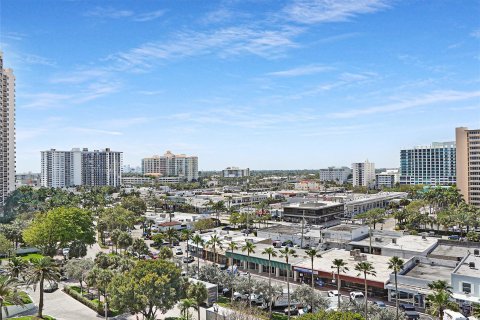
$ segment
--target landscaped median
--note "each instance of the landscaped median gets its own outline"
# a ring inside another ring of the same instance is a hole
[[[75,299],[101,315],[104,315],[104,303],[98,300],[98,298],[91,299],[89,298],[93,297],[91,293],[85,292],[81,293],[80,287],[76,286],[64,286],[63,291]],[[108,316],[115,316],[119,315],[118,311],[109,309],[108,312]]]
[[[18,314],[23,313],[34,308],[35,306],[32,300],[28,295],[28,294],[22,291],[19,294],[21,298],[24,305],[23,306],[19,305],[13,305],[6,302],[3,305],[2,311],[3,318],[10,317],[14,316]]]

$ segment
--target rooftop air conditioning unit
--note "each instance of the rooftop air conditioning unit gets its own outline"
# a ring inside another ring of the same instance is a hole
[[[469,262],[469,268],[471,269],[475,269],[475,263],[473,262]]]
[[[380,238],[375,238],[376,243],[377,242],[381,242],[383,240]]]
[[[397,244],[397,239],[396,238],[392,238],[392,244]]]
[[[478,249],[474,249],[474,254],[476,257],[480,256],[480,250]]]

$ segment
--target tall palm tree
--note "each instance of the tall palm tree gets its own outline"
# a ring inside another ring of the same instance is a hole
[[[50,282],[58,282],[60,279],[60,271],[57,265],[54,264],[51,258],[47,257],[40,258],[34,258],[30,260],[30,264],[28,272],[26,277],[27,283],[33,285],[34,291],[38,282],[39,284],[39,290],[40,296],[39,300],[37,317],[42,318],[42,314],[44,303],[44,281],[46,280]]]
[[[285,259],[287,267],[287,288],[288,308],[288,318],[289,320],[291,316],[290,299],[290,269],[288,266],[290,257],[297,257],[295,249],[291,249],[288,247],[283,248],[285,249],[279,250],[280,253]]]
[[[195,234],[192,238],[192,242],[196,245],[197,259],[197,272],[199,272],[200,268],[200,258],[198,255],[198,250],[200,245],[203,246],[204,242],[204,241],[200,235],[199,234]]]
[[[355,266],[355,270],[359,272],[359,276],[362,272],[364,276],[365,290],[365,320],[368,320],[368,305],[367,300],[368,292],[367,279],[367,275],[376,276],[376,272],[371,262],[365,261],[364,261],[357,263]]]
[[[172,228],[168,228],[166,232],[165,233],[167,239],[168,239],[169,245],[172,249],[173,245],[173,240],[178,239],[178,231]]]
[[[11,277],[19,279],[20,274],[22,274],[26,269],[28,265],[28,263],[23,259],[16,257],[12,257],[9,262],[7,268],[8,272]]]
[[[337,281],[338,301],[338,309],[340,308],[341,296],[340,297],[341,284],[340,273],[343,272],[348,271],[347,263],[342,259],[334,259],[332,263],[334,264],[330,267],[337,269]]]
[[[214,234],[216,235],[212,235],[210,239],[207,243],[208,245],[212,247],[213,251],[213,265],[216,266],[217,260],[217,254],[216,250],[217,248],[221,249],[222,241],[221,239],[218,235]]]
[[[447,281],[443,280],[435,280],[428,284],[429,289],[433,290],[434,291],[445,291],[451,294],[452,292],[452,287],[450,286],[449,285]]]
[[[179,308],[182,315],[185,320],[189,320],[189,314],[190,316],[189,309],[191,308],[196,306],[194,305],[196,305],[194,300],[190,298],[186,298],[188,299],[182,299],[179,304]]]
[[[271,258],[277,256],[277,252],[275,251],[273,247],[268,247],[261,253],[264,255],[268,255],[268,263],[269,287],[269,317],[271,320],[272,316],[272,309],[273,299],[272,294],[271,275]]]
[[[194,231],[187,229],[183,229],[181,235],[182,240],[186,241],[186,257],[188,261],[189,255],[189,251],[190,253],[189,246],[189,240],[191,239],[193,232]],[[189,271],[189,265],[187,262],[186,267],[186,271],[188,277]]]
[[[231,300],[233,303],[234,294],[233,296],[234,290],[234,279],[233,281],[234,273],[234,262],[233,264],[234,256],[234,251],[238,249],[238,245],[234,242],[230,242],[228,245],[228,249],[229,249],[232,255],[231,260],[232,258],[231,271],[232,284],[231,293]]]
[[[320,257],[322,256],[318,253],[321,251],[314,248],[312,248],[310,249],[305,251],[305,252],[309,258],[310,256],[311,262],[311,277],[312,277],[311,281],[312,293],[314,290],[314,260],[316,257]],[[313,301],[314,297],[313,293],[312,295],[312,305],[311,303],[312,310],[313,312],[313,307],[314,303]]]
[[[2,310],[4,306],[4,303],[9,303],[13,305],[18,305],[23,306],[24,304],[22,298],[17,290],[19,284],[18,279],[5,276],[0,276],[0,320],[3,320]],[[4,311],[7,311],[6,307]],[[8,318],[8,313],[7,316]]]
[[[242,252],[247,252],[247,272],[249,269],[249,264],[250,260],[249,258],[251,253],[255,253],[255,249],[257,247],[251,242],[249,241],[248,240],[242,248]],[[251,288],[251,276],[249,272],[248,274],[248,284],[249,288]],[[248,295],[249,293],[249,306],[251,307],[250,291],[249,289]]]
[[[429,301],[429,306],[427,310],[429,314],[440,317],[438,318],[443,320],[444,310],[455,304],[450,301],[452,295],[448,291],[444,290],[435,291],[427,296],[427,300]]]
[[[389,269],[393,270],[394,274],[395,288],[396,297],[395,295],[396,305],[396,319],[398,320],[399,318],[399,299],[397,277],[398,272],[399,272],[403,269],[404,265],[404,261],[400,258],[396,256],[394,256],[389,260],[388,267]]]

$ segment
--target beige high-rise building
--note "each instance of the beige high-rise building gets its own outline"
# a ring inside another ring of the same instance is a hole
[[[457,186],[460,190],[466,202],[473,205],[480,207],[480,129],[469,130],[467,127],[456,128],[456,176]]]
[[[353,183],[353,187],[362,186],[372,188],[375,183],[375,164],[370,162],[367,159],[365,162],[359,163],[352,163]]]
[[[168,151],[162,156],[155,155],[149,158],[142,158],[142,173],[146,175],[154,175],[164,177],[180,177],[190,182],[198,179],[198,157],[194,156],[187,156],[184,154],[178,154],[176,155],[169,151]]]
[[[3,69],[3,54],[0,50],[0,135],[0,208],[9,194],[15,190],[15,155],[16,151],[15,140],[15,77],[12,69]]]

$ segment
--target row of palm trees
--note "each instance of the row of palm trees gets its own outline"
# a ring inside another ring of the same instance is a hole
[[[0,320],[2,320],[2,309],[6,302],[7,303],[18,305],[24,305],[18,287],[25,285],[32,285],[34,290],[39,286],[39,300],[37,316],[39,318],[43,318],[44,296],[44,285],[45,281],[52,282],[58,282],[60,279],[60,271],[58,266],[48,257],[34,258],[27,262],[27,261],[14,257],[9,262],[6,275],[0,276]]]

